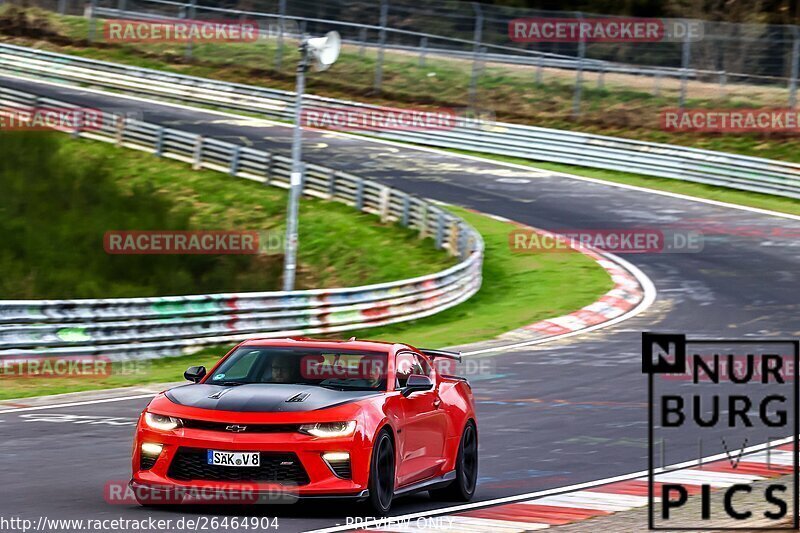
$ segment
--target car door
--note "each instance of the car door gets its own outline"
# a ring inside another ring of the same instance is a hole
[[[400,485],[406,485],[438,475],[444,458],[447,425],[446,414],[439,397],[436,382],[434,382],[434,389],[430,391],[416,392],[405,398],[400,398],[402,409],[402,425],[398,437],[402,444],[398,460],[398,481]],[[399,390],[405,387],[405,383],[411,374],[425,375],[435,379],[429,365],[412,352],[400,352],[396,359],[396,367],[397,385]]]

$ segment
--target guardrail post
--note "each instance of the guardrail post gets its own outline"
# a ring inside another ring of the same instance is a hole
[[[381,190],[380,205],[379,210],[381,222],[384,223],[388,222],[390,208],[391,198],[391,190],[389,187],[385,187]]]
[[[356,180],[355,205],[359,211],[363,211],[364,203],[364,180],[360,178]]]
[[[457,251],[459,256],[462,260],[465,259],[468,254],[468,244],[469,240],[468,232],[464,226],[463,228],[463,223],[460,223],[459,239],[458,240]]]
[[[361,27],[359,31],[359,40],[360,44],[359,49],[359,56],[364,57],[367,38],[367,28]]]
[[[425,239],[428,235],[429,227],[428,229],[429,221],[429,207],[426,203],[422,203],[421,208],[419,228],[419,239]]]
[[[231,164],[229,172],[230,176],[235,176],[238,172],[240,164],[241,152],[241,146],[235,145],[233,151]]]
[[[654,76],[654,95],[656,96],[660,96],[660,84],[662,76],[661,72],[659,71],[658,70]]]
[[[85,18],[89,18],[88,29],[88,33],[87,38],[90,43],[94,42],[96,38],[96,31],[97,21],[96,12],[98,0],[91,0],[89,4],[85,7]]]
[[[581,106],[583,83],[583,70],[586,51],[586,41],[582,32],[578,46],[578,59],[577,63],[573,102],[572,115],[573,118],[578,118],[581,113]],[[581,24],[583,19],[583,15],[581,12],[577,12],[575,17],[579,19],[579,24]]]
[[[336,192],[336,182],[338,175],[337,171],[331,170],[328,176],[328,197],[330,200],[334,200]]]
[[[403,209],[401,219],[401,223],[404,227],[408,227],[410,222],[411,198],[406,193],[403,197]]]
[[[155,143],[155,147],[154,154],[157,157],[161,157],[163,154],[163,148],[165,133],[165,127],[160,127],[158,131]]]
[[[426,60],[426,55],[428,39],[427,37],[422,37],[420,41],[420,45],[419,66],[424,68]]]
[[[280,71],[282,67],[282,61],[284,42],[286,7],[286,0],[280,0],[279,5],[279,13],[278,32],[276,48],[275,67],[276,71]]]
[[[797,26],[792,26],[793,42],[791,57],[789,88],[789,108],[795,108],[797,104],[798,69],[798,63],[800,60],[800,33]]]
[[[679,105],[679,109],[684,110],[687,92],[689,67],[691,56],[691,42],[687,31],[683,41],[682,50],[681,83],[680,88]]]
[[[58,13],[62,15],[66,14],[66,10],[67,4],[66,0],[59,0],[58,3]],[[1,5],[3,3],[1,2],[0,2]]]
[[[267,153],[266,156],[265,169],[264,174],[265,180],[264,184],[267,186],[271,185],[271,176],[273,164],[273,156],[271,153]]]
[[[126,9],[126,0],[118,0],[117,9],[120,12],[124,12]]]
[[[442,249],[444,241],[445,223],[445,218],[444,213],[440,212],[438,216],[435,241],[437,249]]]
[[[599,69],[597,83],[597,88],[603,90],[604,86],[605,64],[604,63],[599,66]]]
[[[453,256],[459,256],[460,227],[457,221],[453,220],[450,226],[450,233],[448,241],[449,247],[449,253]]]
[[[202,156],[204,140],[203,136],[199,135],[195,137],[195,144],[194,148],[192,168],[195,170],[199,170],[202,165]]]
[[[386,42],[386,27],[388,23],[388,15],[389,7],[388,0],[381,0],[380,15],[380,26],[376,64],[374,87],[374,91],[376,94],[381,92],[382,86],[384,53]]]
[[[117,146],[121,146],[123,142],[124,138],[125,124],[125,117],[121,116],[117,116],[116,125],[116,134],[115,132],[116,144]]]
[[[82,126],[84,118],[84,111],[79,111],[75,118],[75,126],[71,133],[71,138],[76,138],[80,137],[80,134],[82,130]]]
[[[474,34],[473,61],[470,81],[469,96],[470,107],[475,108],[477,103],[477,85],[479,65],[481,59],[482,49],[483,19],[484,21],[482,10],[480,6],[477,2],[472,2],[472,6],[475,13]]]

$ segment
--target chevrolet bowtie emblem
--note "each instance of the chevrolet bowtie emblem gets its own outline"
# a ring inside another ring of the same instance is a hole
[[[246,430],[247,426],[234,425],[225,426],[227,431],[236,432],[242,432]]]

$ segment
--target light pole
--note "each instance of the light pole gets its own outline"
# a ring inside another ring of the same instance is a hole
[[[297,69],[296,92],[292,154],[292,164],[290,177],[289,200],[287,215],[283,285],[283,291],[290,291],[294,289],[297,264],[296,258],[298,243],[298,206],[304,179],[304,166],[302,162],[302,106],[305,87],[305,75],[308,69],[310,58],[315,59],[316,70],[326,70],[337,60],[341,47],[341,40],[338,32],[329,32],[325,37],[317,38],[302,37],[300,47],[300,58]]]

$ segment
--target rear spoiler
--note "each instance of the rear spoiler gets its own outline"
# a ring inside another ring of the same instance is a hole
[[[425,349],[419,349],[419,351],[427,356],[432,360],[434,360],[437,358],[444,358],[454,360],[460,362],[462,361],[462,357],[461,352],[457,352],[441,350]]]

